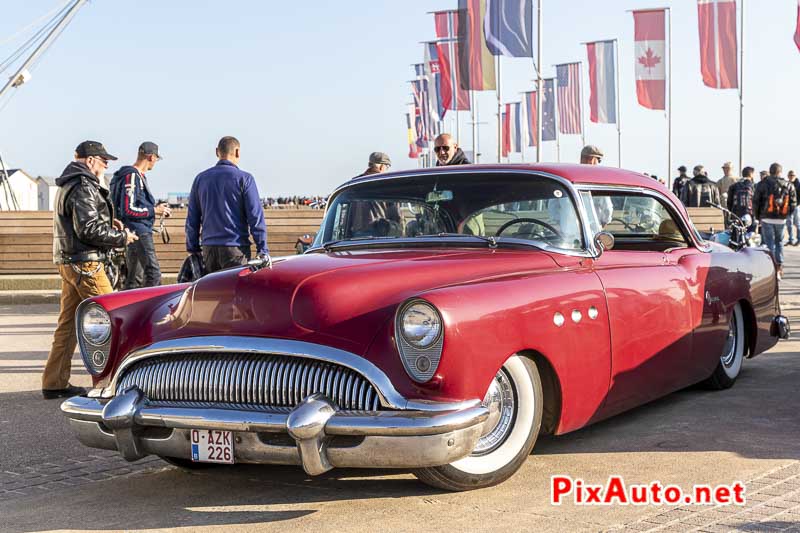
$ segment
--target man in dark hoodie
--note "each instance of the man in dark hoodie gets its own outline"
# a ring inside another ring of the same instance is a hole
[[[153,228],[156,216],[170,216],[170,208],[165,204],[155,204],[155,200],[149,188],[146,173],[153,169],[161,158],[157,144],[148,141],[140,144],[136,161],[133,165],[123,166],[114,175],[109,186],[115,210],[125,227],[137,235],[139,239],[126,248],[126,258],[127,274],[124,290],[142,287],[160,286],[161,278],[160,266],[156,255],[153,237]]]
[[[437,157],[436,166],[466,165],[471,163],[449,133],[442,133],[434,140],[434,151]]]
[[[685,185],[681,193],[681,201],[687,207],[711,207],[711,204],[720,205],[720,193],[716,183],[711,181],[706,174],[703,165],[696,165],[693,170],[694,177]]]
[[[85,141],[76,148],[75,161],[69,164],[56,181],[58,188],[54,205],[54,262],[58,267],[62,282],[60,314],[52,346],[42,377],[42,392],[45,400],[82,394],[85,390],[81,387],[70,385],[71,361],[77,342],[74,322],[76,309],[80,302],[89,297],[113,292],[103,267],[106,250],[115,247],[122,247],[138,238],[135,234],[123,228],[122,223],[114,219],[109,193],[99,184],[110,161],[118,159],[109,154],[101,143],[94,141]]]

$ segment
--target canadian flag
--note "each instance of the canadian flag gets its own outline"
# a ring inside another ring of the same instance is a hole
[[[634,11],[635,65],[635,75],[638,101],[640,105],[650,109],[665,110],[666,79],[665,59],[665,9]]]
[[[700,46],[701,71],[704,84],[709,87],[720,89],[737,88],[738,84],[737,62],[736,7],[736,0],[698,0],[698,15]]]

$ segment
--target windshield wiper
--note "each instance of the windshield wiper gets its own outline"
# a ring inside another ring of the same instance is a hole
[[[435,237],[445,237],[468,238],[473,238],[481,240],[488,243],[490,248],[495,248],[499,245],[497,239],[493,236],[485,236],[468,234],[456,233],[441,232],[441,233],[430,235],[425,235],[424,237],[432,236]]]
[[[353,237],[344,239],[340,239],[328,242],[323,244],[323,248],[328,251],[333,247],[337,245],[342,243],[358,241],[367,240],[372,240],[395,239],[399,237],[395,236],[380,236],[368,235],[370,236]]]

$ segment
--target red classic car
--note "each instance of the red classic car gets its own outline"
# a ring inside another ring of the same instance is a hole
[[[315,242],[304,255],[217,272],[194,283],[130,291],[92,298],[82,303],[76,317],[81,353],[96,387],[86,396],[71,398],[61,406],[80,440],[88,446],[116,450],[131,461],[152,453],[182,467],[200,467],[209,462],[299,464],[312,476],[336,467],[394,467],[412,469],[423,482],[452,491],[485,487],[505,480],[523,465],[540,433],[563,434],[699,382],[720,389],[733,385],[745,359],[765,351],[788,334],[788,322],[780,313],[775,265],[766,251],[750,247],[737,251],[703,240],[674,196],[655,181],[631,172],[599,166],[553,165],[464,166],[375,175],[349,181],[334,192]]]

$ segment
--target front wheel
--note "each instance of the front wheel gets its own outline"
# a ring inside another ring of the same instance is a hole
[[[744,319],[741,304],[737,302],[730,317],[727,337],[717,366],[713,374],[704,382],[709,388],[718,390],[730,388],[736,380],[741,370],[744,357],[745,348]]]
[[[461,491],[483,488],[499,484],[513,475],[523,464],[532,450],[540,430],[543,408],[543,396],[540,376],[536,365],[532,360],[519,356],[511,356],[493,378],[482,404],[491,412],[485,423],[483,433],[473,451],[469,456],[447,465],[416,470],[414,474],[426,484],[449,491]]]

